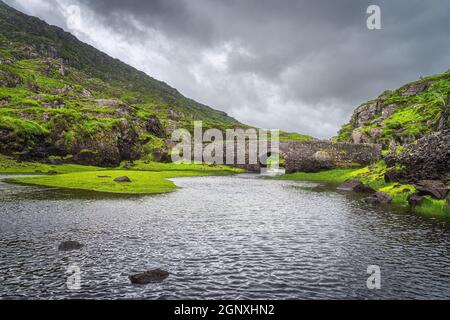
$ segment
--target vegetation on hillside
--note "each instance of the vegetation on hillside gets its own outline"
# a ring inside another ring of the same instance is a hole
[[[335,140],[341,142],[357,142],[380,143],[386,150],[390,147],[402,145],[406,143],[413,142],[436,130],[440,124],[440,120],[445,116],[450,102],[449,98],[450,88],[450,70],[445,73],[423,78],[415,82],[405,85],[394,91],[386,91],[376,99],[365,103],[356,109],[350,122],[342,127]]]

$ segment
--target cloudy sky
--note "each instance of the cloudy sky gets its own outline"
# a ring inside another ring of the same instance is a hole
[[[446,0],[370,0],[221,0],[5,0],[9,4],[24,12],[38,17],[75,34],[78,38],[176,88],[186,96],[226,112],[245,123],[270,129],[274,128],[305,133],[324,138],[333,136],[342,124],[348,121],[354,108],[364,101],[374,98],[386,89],[392,89],[423,76],[446,71],[450,68],[450,1]],[[366,25],[367,9],[371,3],[381,7],[382,30],[369,30]]]

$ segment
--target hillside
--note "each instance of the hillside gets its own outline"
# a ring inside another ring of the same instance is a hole
[[[336,138],[339,142],[368,143],[375,143],[380,144],[386,149],[413,142],[432,132],[449,127],[449,114],[450,70],[445,73],[421,79],[415,82],[407,84],[396,90],[384,92],[377,98],[362,104],[354,112],[349,124],[344,125]]]
[[[220,128],[247,127],[225,113],[196,102],[183,96],[175,89],[117,60],[78,40],[72,35],[39,19],[22,14],[0,1],[0,153],[33,160],[55,159],[91,165],[114,166],[121,160],[142,158],[150,155],[159,160],[164,152],[165,140],[175,128],[191,129],[195,120],[202,120],[205,128]]]
[[[387,180],[414,182],[423,179],[441,180],[450,183],[450,74],[450,70],[445,73],[423,78],[415,82],[407,84],[393,91],[386,91],[377,98],[367,102],[356,108],[350,122],[343,126],[335,140],[340,142],[363,143],[373,143],[381,145],[383,149],[387,166],[386,175]]]

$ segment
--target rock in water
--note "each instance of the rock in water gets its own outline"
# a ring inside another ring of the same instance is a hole
[[[381,192],[376,192],[375,194],[370,197],[369,197],[364,200],[368,203],[376,205],[385,205],[390,203],[393,199],[392,197],[385,193]]]
[[[355,180],[348,180],[339,186],[337,189],[343,191],[351,191],[361,193],[375,193],[375,190],[365,185],[359,181]]]
[[[437,199],[441,200],[445,199],[448,193],[449,193],[449,189],[448,188],[443,182],[434,180],[422,180],[417,183],[416,188],[419,192],[420,195],[430,195]]]
[[[423,202],[423,196],[419,195],[418,193],[414,193],[408,198],[408,202],[411,207],[413,207],[420,206]]]
[[[146,284],[150,283],[161,282],[166,279],[169,275],[170,274],[166,271],[159,269],[155,269],[153,270],[149,270],[145,272],[137,274],[131,275],[130,274],[129,278],[132,284]]]
[[[83,246],[84,245],[76,241],[63,241],[65,242],[61,242],[58,248],[59,251],[67,251],[78,250],[82,248]]]
[[[130,178],[126,176],[121,176],[123,177],[119,177],[113,180],[116,182],[120,182],[121,183],[128,182],[126,183],[132,182]]]

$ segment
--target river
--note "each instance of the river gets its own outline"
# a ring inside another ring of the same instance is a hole
[[[394,209],[379,209],[368,206],[360,198],[322,188],[318,192],[311,183],[268,180],[257,175],[245,174],[225,177],[201,177],[173,179],[182,189],[163,195],[136,197],[113,197],[90,193],[22,186],[0,183],[0,299],[90,298],[97,299],[324,299],[385,299],[389,298],[450,299],[450,220],[421,216]],[[127,275],[158,267],[171,273],[163,283],[144,285],[131,285]],[[380,266],[381,273],[381,290],[369,290],[366,285],[368,265]],[[66,285],[68,267],[76,265],[81,269],[81,289],[69,290]],[[58,243],[67,240],[76,240],[86,245],[82,250],[68,252],[58,252]]]

